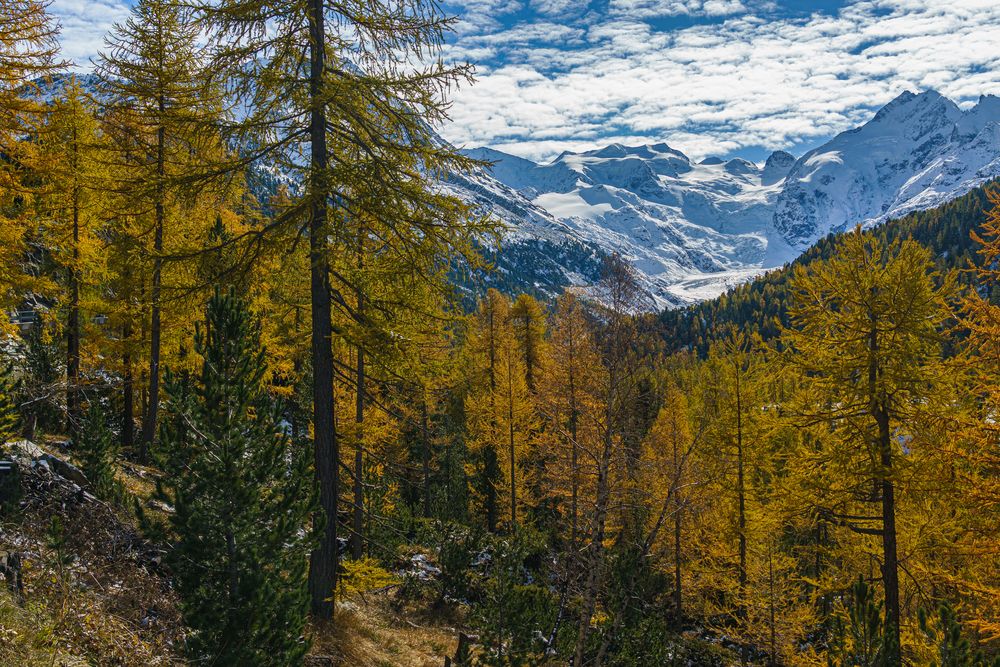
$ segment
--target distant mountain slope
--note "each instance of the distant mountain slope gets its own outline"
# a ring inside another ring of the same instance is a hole
[[[795,256],[780,237],[770,232],[770,221],[784,170],[795,161],[785,154],[772,161],[768,173],[773,182],[764,186],[762,170],[746,160],[707,160],[697,164],[665,144],[631,147],[615,145],[583,153],[565,153],[548,165],[540,165],[490,149],[479,149],[467,152],[475,158],[494,162],[491,174],[564,223],[580,238],[627,257],[647,280],[656,308],[670,307],[710,297],[759,273],[763,266],[779,265]]]
[[[844,133],[800,158],[790,170],[774,214],[775,227],[794,248],[805,249],[818,238],[860,223],[871,226],[914,210],[921,210],[937,206],[1000,174],[1000,97],[984,97],[971,109],[963,111],[953,102],[933,91],[918,95],[903,93],[877,113],[873,119],[859,128]]]
[[[766,341],[775,338],[783,325],[788,325],[789,282],[794,264],[807,264],[830,257],[839,232],[826,236],[803,253],[793,264],[770,272],[713,299],[681,309],[666,310],[656,318],[669,352],[692,348],[704,355],[709,345],[729,324],[745,331],[759,332]],[[985,211],[992,206],[986,197],[987,189],[997,186],[995,181],[975,189],[964,195],[935,209],[913,212],[866,231],[888,241],[900,238],[912,238],[932,251],[940,270],[964,269],[979,262],[978,246],[970,237],[970,232],[980,226],[985,219]],[[970,274],[962,273],[959,278],[967,283]],[[994,296],[1000,303],[1000,291]]]
[[[491,175],[565,224],[577,237],[624,256],[646,277],[657,307],[701,301],[791,260],[823,236],[861,224],[868,228],[905,213],[939,206],[1000,175],[1000,98],[988,96],[966,111],[934,91],[918,94],[904,93],[880,110],[868,123],[840,135],[798,159],[782,151],[772,154],[762,168],[748,161],[710,158],[697,163],[665,144],[631,147],[615,145],[583,153],[565,153],[544,166],[488,148],[468,151],[473,157],[494,162]]]
[[[684,306],[706,300],[790,261],[824,236],[860,224],[868,228],[911,211],[937,207],[1000,175],[1000,97],[986,96],[966,111],[934,91],[919,94],[903,93],[860,127],[841,134],[798,159],[783,151],[774,152],[761,167],[746,160],[709,158],[697,163],[666,144],[630,147],[617,144],[582,153],[565,153],[545,165],[487,148],[465,151],[493,166],[449,177],[441,186],[479,211],[500,219],[505,230],[498,248],[485,243],[484,251],[496,269],[491,274],[456,274],[456,280],[471,298],[487,287],[552,297],[568,287],[587,288],[597,280],[602,257],[617,251],[637,267],[650,311]],[[252,191],[264,200],[281,184],[289,184],[289,175],[263,164],[247,176]],[[32,93],[50,100],[61,91],[70,77],[37,82]],[[81,87],[99,97],[98,80],[92,75],[78,75]]]
[[[482,252],[492,266],[492,271],[475,275],[455,274],[456,282],[473,296],[490,286],[507,293],[525,292],[552,299],[568,287],[585,287],[597,281],[604,251],[600,245],[583,240],[568,226],[525,198],[518,192],[502,184],[480,168],[469,174],[453,174],[443,185],[450,193],[469,204],[480,214],[488,214],[501,222],[504,229],[499,245],[484,244]]]

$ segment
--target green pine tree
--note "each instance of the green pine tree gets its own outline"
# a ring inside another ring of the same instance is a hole
[[[31,327],[25,338],[24,358],[20,371],[19,394],[18,399],[23,408],[24,429],[23,434],[26,439],[33,440],[38,429],[49,432],[58,432],[63,424],[63,407],[59,400],[64,374],[62,367],[60,349],[54,341],[53,327],[40,316]]]
[[[176,540],[171,559],[186,623],[191,630],[187,648],[193,660],[218,665],[300,665],[307,648],[303,630],[308,606],[306,563],[311,541],[304,527],[312,507],[313,488],[307,447],[292,442],[285,434],[280,409],[267,393],[263,380],[266,371],[265,352],[259,343],[260,323],[248,313],[246,304],[232,293],[217,292],[209,301],[206,324],[196,330],[195,351],[203,360],[201,375],[196,381],[168,373],[165,380],[169,417],[162,422],[162,447],[171,452],[164,491],[176,509],[169,522]]]
[[[953,608],[947,602],[941,604],[933,624],[926,610],[922,607],[918,612],[918,620],[920,629],[931,642],[936,645],[939,661],[932,662],[932,667],[992,667],[1000,664],[1000,657],[990,659],[974,649],[968,638],[963,635],[963,629]]]
[[[834,618],[833,643],[829,663],[832,667],[883,667],[893,664],[897,651],[894,644],[895,632],[888,631],[883,619],[883,603],[876,601],[873,589],[860,576],[851,589],[851,598],[845,619],[839,616]]]
[[[5,365],[0,363],[0,445],[14,437],[17,432],[17,415],[15,397],[17,389],[12,370],[12,364],[8,363]]]
[[[82,471],[90,483],[95,495],[106,500],[117,500],[123,496],[123,487],[115,476],[115,462],[118,456],[119,449],[116,437],[107,424],[104,412],[95,401],[90,407],[82,426],[81,436],[75,447]]]

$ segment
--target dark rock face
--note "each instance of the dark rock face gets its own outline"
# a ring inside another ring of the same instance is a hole
[[[784,151],[776,151],[767,158],[762,174],[762,185],[772,185],[784,179],[788,174],[795,162],[795,157],[789,153]]]

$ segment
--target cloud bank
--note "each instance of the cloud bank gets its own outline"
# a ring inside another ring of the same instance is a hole
[[[1000,92],[1000,4],[989,0],[862,0],[827,4],[825,11],[796,12],[782,2],[750,2],[746,0],[613,0],[597,2],[471,0],[455,8],[466,17],[445,55],[478,63],[479,82],[454,94],[453,122],[444,129],[445,137],[462,146],[488,145],[540,161],[566,150],[590,149],[610,142],[637,143],[665,141],[695,157],[737,154],[753,155],[776,149],[801,150],[864,121],[878,108],[904,90],[920,91],[933,88],[961,103],[972,104],[981,94]]]
[[[692,0],[450,0],[446,8],[460,18],[444,58],[474,62],[478,69],[478,82],[453,94],[452,121],[442,129],[445,137],[461,146],[490,146],[537,160],[547,160],[565,150],[585,150],[612,143],[648,143],[664,141],[694,157],[739,155],[759,159],[775,148],[799,152],[868,119],[873,111],[904,90],[935,89],[964,105],[987,93],[1000,93],[1000,3],[988,0]],[[129,12],[129,0],[52,0],[51,11],[61,22],[64,56],[83,70],[102,46],[105,33]]]

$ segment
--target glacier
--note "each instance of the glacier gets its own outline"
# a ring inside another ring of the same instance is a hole
[[[1000,97],[986,96],[966,110],[933,90],[917,94],[905,92],[881,109],[864,125],[842,133],[798,158],[777,150],[761,165],[741,159],[708,158],[697,163],[665,143],[636,146],[613,145],[581,153],[566,152],[544,165],[487,147],[465,150],[466,154],[490,165],[464,177],[454,192],[470,200],[469,187],[480,192],[478,204],[493,208],[509,227],[507,247],[543,235],[552,243],[576,244],[606,253],[617,252],[633,264],[650,296],[650,309],[676,307],[717,296],[730,287],[790,261],[823,236],[859,225],[869,227],[913,211],[937,207],[1000,175]],[[587,273],[565,265],[566,283],[586,283]]]

